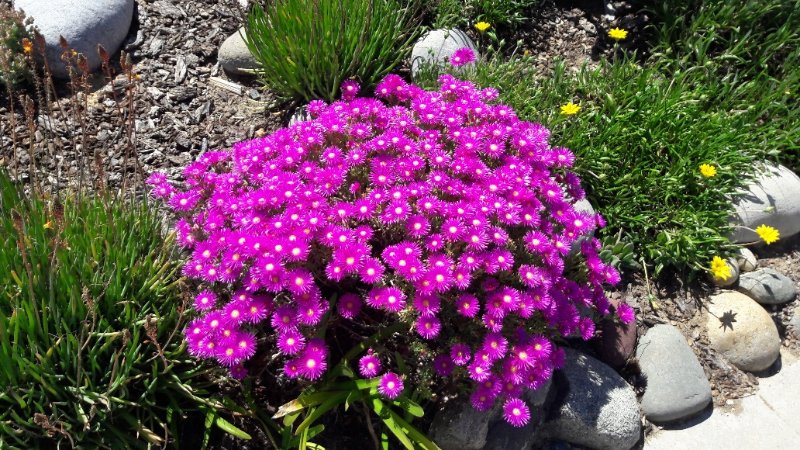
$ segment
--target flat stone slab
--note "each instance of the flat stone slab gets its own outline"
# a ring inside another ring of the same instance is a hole
[[[646,377],[647,385],[641,401],[642,410],[647,418],[654,423],[665,422],[686,418],[704,409],[711,401],[711,387],[699,362],[681,332],[672,325],[660,324],[650,329],[640,341],[636,353],[642,372]]]
[[[794,300],[797,294],[794,281],[776,270],[769,268],[765,268],[750,272],[740,275],[739,280],[738,290],[762,304],[774,305],[787,303]]]
[[[24,10],[27,16],[33,18],[35,25],[46,41],[46,58],[53,75],[60,78],[68,78],[68,69],[61,59],[62,49],[59,44],[60,36],[64,37],[72,48],[86,57],[91,72],[100,67],[101,61],[98,52],[98,45],[102,45],[110,56],[117,51],[127,35],[132,21],[135,0],[16,0],[14,4],[15,8]]]
[[[800,363],[794,362],[783,366],[780,372],[768,378],[760,379],[757,395],[742,399],[736,413],[727,413],[715,409],[710,415],[702,415],[681,424],[653,432],[646,440],[643,448],[647,450],[712,449],[751,449],[794,450],[800,447],[800,416],[797,405],[800,400]]]

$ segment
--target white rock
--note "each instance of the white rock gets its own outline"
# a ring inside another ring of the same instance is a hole
[[[779,229],[781,240],[800,232],[800,177],[786,167],[780,165],[776,166],[769,165],[765,173],[761,175],[739,195],[734,198],[735,215],[732,219],[732,224],[737,227],[732,236],[732,240],[740,243],[761,241],[756,233],[743,227],[753,229],[763,224]]]
[[[758,266],[758,261],[756,256],[752,251],[745,247],[741,247],[738,252],[737,259],[738,265],[741,272],[749,272],[755,270]]]
[[[415,44],[412,49],[411,60],[412,76],[416,76],[422,66],[436,66],[443,67],[449,63],[449,59],[456,50],[465,47],[471,48],[476,54],[476,59],[478,56],[477,48],[473,42],[463,31],[456,29],[436,29],[428,32],[421,37]]]
[[[656,423],[672,421],[688,417],[704,409],[711,401],[711,388],[700,363],[681,332],[670,324],[660,324],[651,328],[639,342],[636,353],[642,372],[646,377],[647,383],[645,392],[641,400],[642,410],[649,420]]]
[[[98,45],[102,45],[110,56],[117,51],[127,35],[131,24],[134,8],[134,0],[15,0],[14,6],[25,11],[26,15],[33,18],[35,25],[46,41],[46,56],[49,67],[55,76],[61,78],[69,77],[66,66],[61,59],[62,50],[59,44],[60,36],[64,37],[72,48],[86,56],[91,71],[100,67],[101,61],[98,52]]]
[[[747,371],[759,371],[764,370],[771,366],[778,357],[781,343],[777,328],[769,315],[762,306],[746,295],[732,291],[725,291],[709,298],[706,322],[708,337],[711,346],[723,355],[727,360],[740,369]]]
[[[641,420],[639,406],[633,389],[612,369],[598,360],[568,348],[565,366],[557,375],[555,382],[562,396],[553,406],[550,419],[544,425],[551,437],[599,450],[627,450],[634,446],[641,436]]]
[[[245,74],[245,70],[250,70],[257,69],[259,66],[245,43],[244,38],[246,34],[244,26],[230,36],[222,43],[218,53],[218,60],[221,65],[227,72],[235,74]]]

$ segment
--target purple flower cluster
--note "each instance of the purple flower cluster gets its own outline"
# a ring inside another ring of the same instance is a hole
[[[420,342],[431,348],[429,362],[439,376],[470,380],[474,408],[487,411],[497,400],[503,402],[506,420],[517,427],[526,424],[531,412],[520,398],[525,389],[538,389],[563,362],[563,353],[550,338],[574,335],[588,339],[594,334],[594,316],[609,314],[609,305],[601,285],[619,281],[618,271],[600,261],[598,241],[586,235],[604,223],[601,217],[576,211],[573,202],[584,197],[579,178],[569,170],[576,157],[567,149],[550,147],[547,128],[518,119],[511,107],[496,102],[497,90],[480,88],[449,75],[441,75],[439,91],[426,91],[391,74],[376,87],[377,98],[355,98],[360,87],[351,80],[343,84],[343,100],[328,104],[316,100],[307,106],[312,119],[279,130],[268,136],[235,144],[231,150],[206,153],[183,171],[188,189],[176,191],[160,173],[150,177],[153,193],[184,217],[176,225],[179,243],[192,253],[183,273],[205,284],[194,305],[202,314],[186,331],[190,351],[196,356],[216,359],[238,375],[246,373],[241,363],[253,355],[256,345],[255,325],[269,320],[278,351],[285,356],[284,375],[317,381],[327,369],[329,349],[317,335],[321,320],[330,313],[327,295],[333,285],[345,290],[336,303],[337,320],[356,321],[365,316],[407,321]],[[362,377],[380,377],[379,391],[391,399],[403,392],[403,378],[385,368],[378,356],[371,351],[358,362]],[[572,248],[578,268],[565,264]]]

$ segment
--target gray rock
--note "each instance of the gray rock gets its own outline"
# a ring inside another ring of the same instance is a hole
[[[773,305],[787,303],[795,299],[796,293],[796,288],[793,280],[769,267],[740,275],[738,290],[762,304],[766,304]]]
[[[94,0],[90,1],[60,0],[15,0],[14,6],[25,11],[26,15],[33,18],[35,25],[46,41],[46,60],[55,77],[64,78],[68,77],[67,67],[61,59],[62,50],[59,44],[60,36],[64,37],[72,48],[86,57],[90,70],[94,71],[102,64],[98,52],[98,45],[102,45],[109,55],[113,55],[119,48],[128,33],[132,20],[134,8],[134,0]]]
[[[740,247],[737,257],[738,267],[739,265],[740,272],[750,272],[754,270],[758,267],[758,261],[756,256],[752,251],[745,247]]]
[[[437,412],[430,427],[428,436],[443,450],[481,450],[486,443],[491,413],[478,411],[474,409],[467,398],[459,398],[446,404],[443,409]]]
[[[623,450],[632,448],[640,438],[641,430],[641,421],[639,407],[634,391],[615,371],[596,359],[567,348],[566,364],[563,369],[556,373],[555,383],[560,392],[551,412],[551,416],[544,426],[551,437],[600,450]]]
[[[726,279],[717,278],[710,274],[709,275],[711,280],[716,286],[723,287],[728,287],[734,285],[738,281],[739,277],[739,264],[735,258],[730,258],[726,260],[727,264],[730,269],[730,277]]]
[[[637,330],[635,322],[627,324],[617,323],[610,317],[604,317],[599,324],[599,334],[594,341],[594,346],[595,353],[601,361],[616,369],[622,368],[627,362],[633,354],[636,348],[637,336]],[[619,306],[621,301],[614,299],[610,299],[614,312]]]
[[[246,34],[244,26],[227,38],[222,44],[218,52],[218,60],[225,71],[235,74],[247,74],[246,70],[253,70],[259,68],[258,64],[245,43],[244,38]]]
[[[795,335],[800,337],[800,312],[797,308],[793,311],[793,315],[789,322],[789,326],[794,330]]]
[[[646,377],[647,385],[641,401],[642,411],[649,420],[656,423],[667,422],[686,418],[704,409],[711,401],[711,387],[699,362],[680,331],[671,324],[659,324],[650,329],[640,341],[636,353],[642,372]]]
[[[464,47],[469,47],[478,55],[477,48],[473,42],[463,31],[456,29],[435,29],[426,33],[417,41],[413,47],[411,56],[412,76],[416,76],[421,67],[432,66],[444,67],[448,64],[450,56],[457,50]]]
[[[717,295],[711,297],[707,303],[708,311],[706,321],[707,331],[710,345],[735,366],[746,371],[759,371],[767,369],[775,362],[779,355],[781,341],[776,327],[770,316],[763,307],[746,295],[733,291],[725,291]]]
[[[491,425],[483,450],[528,450],[538,438],[537,433],[545,419],[547,408],[554,398],[552,379],[539,389],[526,392],[523,398],[529,406],[531,413],[531,421],[523,427],[513,427],[502,419]]]
[[[593,237],[595,232],[596,227],[593,225],[587,228],[582,236],[577,239],[571,244],[570,251],[567,257],[571,258],[579,253],[581,243]],[[577,212],[589,215],[593,217],[597,212],[586,198],[574,202],[573,206]]]
[[[800,232],[800,178],[788,168],[780,165],[774,166],[769,164],[766,171],[734,199],[735,216],[731,218],[734,225],[739,226],[733,234],[732,240],[736,242],[756,242],[761,240],[753,230],[763,224],[777,228],[780,233],[780,238],[784,239]]]

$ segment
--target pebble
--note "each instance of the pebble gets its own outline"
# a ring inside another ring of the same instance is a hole
[[[46,58],[53,75],[59,78],[68,78],[67,68],[61,59],[62,49],[59,44],[60,36],[64,37],[72,48],[86,56],[90,72],[95,70],[101,66],[101,60],[98,54],[98,45],[102,45],[109,55],[113,55],[120,47],[127,35],[133,18],[134,0],[98,0],[86,1],[64,0],[16,0],[14,4],[15,8],[24,10],[27,16],[33,18],[35,25],[46,41]]]
[[[559,392],[559,396],[551,411],[551,416],[544,425],[550,437],[599,450],[623,450],[632,448],[640,438],[641,430],[641,420],[639,406],[634,391],[613,369],[596,359],[571,349],[566,349],[566,363],[562,370],[556,373],[555,385]]]
[[[800,232],[800,178],[789,169],[781,165],[768,165],[766,171],[758,176],[734,201],[735,214],[732,219],[734,226],[738,226],[732,236],[733,241],[741,243],[762,241],[753,230],[762,224],[778,228],[782,240]]]
[[[660,324],[650,329],[640,341],[636,351],[636,356],[642,371],[646,378],[646,389],[641,400],[642,411],[651,422],[657,423],[668,422],[689,417],[705,408],[711,401],[711,387],[696,356],[687,343],[686,338],[676,327],[666,324]]]
[[[758,267],[758,262],[757,258],[753,252],[747,248],[741,247],[738,252],[737,259],[738,265],[741,272],[750,272],[754,270]]]
[[[710,345],[731,363],[742,370],[754,372],[764,370],[771,366],[778,357],[781,343],[777,328],[769,315],[762,306],[746,295],[733,291],[725,291],[717,295],[712,296],[707,303],[708,310],[706,326]]]
[[[257,69],[259,66],[256,60],[250,52],[242,36],[246,36],[244,27],[242,27],[227,38],[222,44],[218,52],[218,61],[226,72],[234,74],[246,74],[245,70],[250,70]]]
[[[796,288],[793,281],[781,273],[771,268],[765,268],[756,271],[743,274],[740,276],[738,290],[762,304],[775,305],[787,303],[795,299],[796,295]]]
[[[486,443],[491,414],[475,410],[467,398],[459,398],[446,404],[443,409],[437,412],[431,425],[428,435],[442,450],[481,450]]]
[[[456,29],[435,29],[424,34],[415,44],[412,49],[411,60],[412,76],[416,76],[422,67],[427,66],[433,66],[437,65],[443,67],[449,63],[449,58],[457,50],[464,47],[470,47],[476,54],[476,59],[479,55],[477,49],[474,43],[463,31]]]

